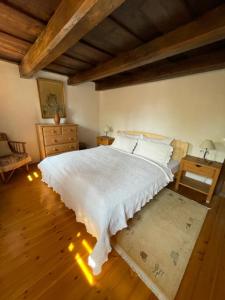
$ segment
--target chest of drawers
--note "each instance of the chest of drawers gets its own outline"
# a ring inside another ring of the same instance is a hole
[[[79,148],[79,143],[78,139],[77,130],[78,126],[75,124],[62,124],[58,125],[50,124],[36,124],[40,152],[41,160],[47,156],[53,155],[69,151],[78,150]]]

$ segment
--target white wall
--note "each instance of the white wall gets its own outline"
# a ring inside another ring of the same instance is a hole
[[[139,130],[152,132],[181,139],[190,143],[189,153],[199,156],[199,145],[202,140],[207,139],[211,139],[216,143],[217,151],[210,154],[212,159],[221,161],[225,155],[225,125],[225,70],[221,70],[211,72],[150,83],[100,92],[100,118],[99,122],[101,134],[106,123],[114,128],[114,136],[118,130]]]
[[[191,144],[189,153],[199,155],[199,143],[206,138],[212,139],[216,143],[217,149],[216,153],[211,153],[211,159],[223,160],[225,154],[225,144],[223,140],[225,136],[225,70],[206,73],[134,86],[99,92],[94,92],[94,85],[90,83],[77,86],[65,86],[67,117],[67,122],[76,122],[79,126],[79,139],[91,146],[95,146],[95,140],[99,130],[102,134],[105,124],[111,125],[114,130],[113,135],[119,130],[137,130],[155,132],[187,141]],[[0,61],[0,131],[7,132],[10,138],[27,142],[27,148],[34,161],[39,160],[39,153],[35,128],[35,123],[47,121],[41,118],[41,114],[36,79],[24,79],[20,78],[17,65]],[[38,76],[66,81],[67,77],[41,71]]]
[[[35,127],[35,123],[42,122],[54,122],[51,120],[41,119],[41,113],[36,79],[22,79],[20,77],[17,65],[1,61],[0,62],[0,72],[1,76],[0,81],[0,132],[6,132],[11,140],[27,141],[27,151],[31,154],[33,161],[39,161],[39,152]],[[94,91],[94,87],[92,83],[88,83],[75,87],[65,85],[65,93],[67,116],[66,121],[71,122],[76,122],[79,126],[79,139],[91,146],[95,146],[95,140],[98,133],[98,114],[99,110],[98,105],[98,93]],[[42,77],[66,81],[67,77],[47,72],[40,72],[36,77]]]

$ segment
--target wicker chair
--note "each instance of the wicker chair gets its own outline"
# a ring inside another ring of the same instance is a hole
[[[28,170],[28,164],[31,160],[31,157],[26,153],[25,144],[27,143],[23,142],[9,141],[6,134],[4,133],[0,133],[0,140],[4,140],[8,141],[9,146],[12,152],[12,154],[7,156],[1,157],[0,158],[0,174],[3,182],[6,183],[9,181],[13,174],[16,169],[20,167],[25,165],[26,167],[27,172]],[[4,172],[9,172],[10,170],[10,172],[7,178],[6,178]]]

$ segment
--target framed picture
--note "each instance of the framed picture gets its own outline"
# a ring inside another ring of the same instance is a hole
[[[49,118],[53,118],[57,112],[59,113],[60,117],[66,117],[65,107],[64,92],[64,83],[61,81],[54,80],[42,78],[38,78],[37,81],[39,95],[40,103],[41,108],[42,118],[46,119]]]

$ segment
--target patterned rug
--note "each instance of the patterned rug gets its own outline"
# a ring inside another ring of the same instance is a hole
[[[174,299],[178,289],[190,257],[194,246],[199,234],[208,210],[205,206],[199,204],[168,189],[163,189],[159,194],[130,220],[128,227],[116,235],[114,246],[116,250],[127,262],[130,266],[160,300],[170,300]]]

